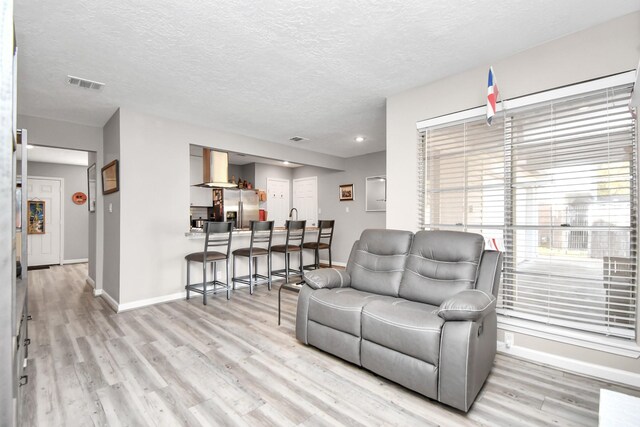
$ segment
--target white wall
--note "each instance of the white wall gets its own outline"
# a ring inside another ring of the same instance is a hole
[[[387,227],[416,230],[418,210],[416,196],[416,174],[417,121],[483,105],[486,101],[486,77],[489,65],[493,65],[502,97],[507,99],[599,77],[635,69],[640,55],[640,13],[635,13],[523,52],[503,60],[494,62],[388,98],[387,103],[387,160],[388,196]],[[587,349],[516,333],[516,344],[522,346],[605,366],[640,373],[640,360]]]
[[[104,235],[98,238],[104,251],[103,266],[103,290],[116,302],[120,301],[121,257],[121,249],[124,242],[121,237],[121,225],[123,213],[121,209],[122,175],[122,169],[120,164],[120,191],[102,196],[102,202],[95,209],[101,211],[104,219]],[[103,138],[104,164],[97,164],[97,175],[101,178],[101,168],[106,164],[121,157],[121,114],[119,109],[103,127]],[[98,184],[98,193],[102,194],[101,180]],[[138,218],[142,219],[142,212]]]
[[[189,187],[189,143],[197,145],[260,156],[287,158],[292,161],[331,167],[342,167],[344,159],[322,154],[316,154],[279,144],[164,119],[120,108],[120,193],[120,219],[119,230],[113,229],[105,224],[105,237],[116,231],[120,237],[120,254],[119,258],[120,280],[118,303],[124,304],[140,300],[174,294],[183,291],[185,279],[185,256],[191,247],[183,234],[188,231],[189,209],[189,192],[184,190]],[[105,251],[105,266],[111,255]],[[105,157],[106,162],[107,134],[105,130]]]

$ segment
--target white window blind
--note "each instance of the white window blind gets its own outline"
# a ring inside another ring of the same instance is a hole
[[[495,239],[505,254],[498,306],[500,315],[606,335],[635,339],[637,285],[636,160],[637,153],[635,123],[628,109],[631,84],[563,98],[508,111],[489,128],[481,117],[425,130],[424,214],[426,228],[463,230],[482,233],[487,240]]]

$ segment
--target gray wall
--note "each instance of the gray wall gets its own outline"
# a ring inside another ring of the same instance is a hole
[[[62,203],[64,211],[64,261],[70,260],[89,259],[89,223],[88,202],[83,205],[76,205],[71,198],[75,192],[83,192],[87,195],[87,167],[81,166],[34,162],[28,162],[28,177],[48,177],[64,179],[64,191]]]
[[[102,206],[97,206],[97,209],[102,209],[104,217],[104,253],[103,288],[106,293],[118,303],[120,300],[120,274],[121,270],[120,259],[120,218],[121,214],[120,203],[120,199],[121,191],[107,195],[103,195]],[[104,126],[103,132],[104,165],[116,159],[120,159],[120,110],[118,110]],[[97,166],[97,174],[100,175],[101,166]],[[120,175],[120,189],[122,189],[122,175]],[[102,192],[101,185],[99,185],[98,193]],[[145,213],[141,211],[138,215],[140,217]],[[112,212],[108,212],[111,204]],[[152,191],[151,186],[146,191]]]
[[[386,152],[379,152],[347,159],[347,168],[343,171],[335,171],[322,168],[306,166],[293,169],[293,179],[303,178],[313,176],[318,176],[318,207],[321,212],[317,219],[335,219],[336,221],[332,251],[333,261],[346,263],[353,243],[357,240],[363,230],[371,228],[385,228],[386,212],[365,212],[365,178],[371,176],[384,175],[386,170]],[[339,185],[354,183],[355,201],[340,201],[338,197]],[[328,259],[326,254],[321,253],[321,259]],[[345,212],[348,206],[350,212]]]

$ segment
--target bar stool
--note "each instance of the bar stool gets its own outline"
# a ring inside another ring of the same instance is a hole
[[[305,265],[303,269],[318,269],[320,262],[319,251],[321,250],[328,249],[329,261],[329,267],[332,267],[331,247],[335,222],[335,220],[320,220],[318,227],[318,236],[316,242],[311,242],[303,243],[303,249],[310,249],[314,251],[314,264]]]
[[[190,292],[195,292],[203,295],[203,304],[207,305],[207,295],[216,293],[222,290],[226,290],[228,301],[230,298],[230,293],[231,287],[229,283],[229,256],[231,244],[233,226],[231,222],[206,222],[204,226],[205,237],[204,252],[189,253],[185,258],[187,262],[187,283],[185,287],[186,291],[186,300],[190,299]],[[199,262],[203,264],[203,283],[190,284],[190,262]],[[217,263],[221,261],[225,261],[225,269],[226,273],[225,278],[226,282],[222,282],[217,279]],[[213,281],[207,282],[207,263],[213,263]],[[226,252],[215,251],[210,248],[226,246]],[[210,284],[212,288],[206,288]]]
[[[233,278],[232,278],[234,290],[236,282],[241,283],[248,284],[250,289],[250,294],[253,294],[253,287],[258,284],[267,282],[270,291],[272,283],[271,276],[271,246],[274,223],[273,221],[251,221],[250,227],[251,231],[250,244],[249,248],[241,248],[233,251]],[[247,257],[249,266],[249,272],[248,276],[236,277],[236,257]],[[258,257],[267,256],[267,276],[258,274]],[[257,247],[256,244],[266,244],[266,248],[262,247]],[[252,270],[252,262],[253,264],[253,273]]]
[[[298,252],[299,256],[299,273],[301,277],[303,274],[302,247],[304,240],[305,230],[306,224],[306,220],[295,221],[287,220],[286,225],[287,232],[285,245],[275,245],[271,247],[272,252],[283,253],[284,255],[285,269],[273,270],[272,275],[285,278],[287,283],[289,283],[290,267],[290,256],[292,252]]]

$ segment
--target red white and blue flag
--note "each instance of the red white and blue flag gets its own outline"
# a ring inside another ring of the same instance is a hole
[[[487,123],[490,127],[493,117],[496,113],[496,105],[499,94],[494,72],[492,67],[490,67],[488,77],[487,103],[487,110],[486,115]]]

